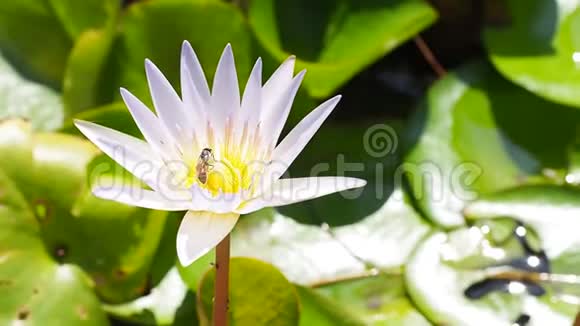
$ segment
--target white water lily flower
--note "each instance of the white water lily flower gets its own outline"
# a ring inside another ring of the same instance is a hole
[[[262,64],[259,58],[252,71],[241,99],[231,46],[227,45],[219,61],[211,93],[198,59],[188,42],[184,42],[181,55],[181,98],[156,66],[147,59],[145,65],[151,95],[157,114],[148,109],[142,102],[126,90],[120,89],[123,99],[146,141],[85,121],[74,121],[81,132],[104,152],[146,184],[150,189],[122,185],[110,187],[95,186],[93,193],[99,197],[145,208],[172,211],[188,210],[177,234],[177,254],[184,267],[206,253],[230,233],[240,215],[266,207],[286,205],[365,185],[365,180],[343,177],[312,177],[285,179],[280,178],[338,103],[340,95],[328,100],[312,111],[278,145],[278,140],[305,72],[293,76],[295,58],[291,57],[280,66],[266,83],[261,85]],[[202,159],[200,155],[206,148],[212,151]]]

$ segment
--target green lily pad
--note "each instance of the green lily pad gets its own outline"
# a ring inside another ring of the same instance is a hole
[[[465,213],[468,218],[476,220],[509,217],[520,221],[531,227],[537,233],[548,256],[553,259],[552,264],[552,271],[558,273],[570,273],[577,274],[580,269],[580,240],[576,232],[580,226],[580,189],[567,186],[547,185],[532,185],[519,187],[488,195],[468,205],[465,209]]]
[[[330,299],[340,304],[344,310],[361,319],[365,325],[412,325],[417,326],[430,324],[421,313],[420,314],[407,297],[403,277],[396,275],[392,275],[380,274],[375,276],[330,284],[319,288],[318,291]]]
[[[110,104],[85,111],[75,115],[75,119],[88,121],[107,127],[138,138],[142,138],[142,135],[131,115],[123,102],[115,102]],[[81,136],[81,133],[71,120],[66,123],[61,129],[60,131],[70,134]]]
[[[400,160],[399,151],[399,136],[401,128],[401,122],[394,121],[388,123],[328,124],[319,131],[292,165],[287,177],[330,176],[341,175],[365,179],[368,183],[365,187],[278,208],[281,213],[293,218],[298,222],[319,225],[323,223],[333,226],[337,226],[355,223],[379,210],[385,203],[391,194],[396,183],[394,171]]]
[[[7,121],[0,125],[0,156],[14,158],[0,162],[0,168],[17,183],[35,214],[40,226],[40,235],[47,251],[58,257],[59,262],[78,265],[94,279],[97,293],[107,301],[117,302],[135,298],[146,290],[147,274],[161,236],[165,222],[166,213],[146,210],[96,198],[90,193],[90,184],[98,182],[105,184],[112,182],[124,182],[121,177],[127,174],[118,166],[98,155],[97,149],[89,142],[73,136],[60,134],[32,134],[21,121]]]
[[[365,324],[363,322],[347,312],[342,305],[340,305],[319,293],[316,290],[299,286],[295,286],[300,298],[300,320],[299,325],[304,326],[314,325],[321,326],[361,326]]]
[[[534,326],[541,325],[571,325],[576,313],[574,307],[567,303],[567,309],[558,309],[553,302],[555,298],[549,292],[540,297],[535,297],[524,293],[520,294],[513,294],[494,292],[476,300],[468,299],[464,294],[465,289],[474,283],[487,277],[486,271],[482,269],[474,269],[455,262],[460,261],[467,256],[479,253],[484,256],[485,250],[491,250],[481,230],[477,228],[463,228],[450,233],[436,232],[431,235],[416,249],[407,266],[405,274],[407,288],[413,300],[421,311],[435,324],[466,325],[513,325],[514,321],[522,314],[530,315],[530,321],[528,325]]]
[[[299,307],[298,296],[294,287],[277,269],[266,263],[251,258],[231,258],[230,263],[229,315],[229,321],[232,326],[250,325],[254,326],[263,325],[297,325],[299,318]],[[206,321],[211,321],[215,278],[215,269],[211,269],[204,277],[199,286],[198,299],[201,318]]]
[[[417,118],[409,129],[414,133],[403,166],[419,208],[432,220],[445,227],[452,227],[465,223],[461,213],[464,203],[475,199],[481,195],[539,179],[545,174],[562,181],[568,165],[568,147],[575,142],[576,130],[580,117],[577,111],[542,99],[504,80],[485,64],[471,64],[452,72],[432,86]]]
[[[46,82],[55,87],[59,87],[65,67],[68,54],[72,46],[72,41],[55,15],[51,6],[48,1],[40,0],[25,0],[23,1],[3,1],[0,5],[0,48],[5,56],[11,60],[19,69],[36,80]]]
[[[17,73],[4,58],[0,56],[0,120],[14,118],[18,118],[30,120],[34,129],[45,131],[55,130],[62,126],[63,120],[63,107],[60,96],[53,90],[45,86],[26,80]]]
[[[113,45],[115,29],[111,26],[110,28],[97,30],[91,29],[81,34],[72,51],[68,60],[63,82],[63,99],[68,116],[73,115],[79,112],[99,106],[111,101],[113,97],[109,92],[110,86],[114,79],[115,73],[107,70]]]
[[[311,96],[319,98],[327,97],[360,71],[434,22],[437,16],[435,11],[423,0],[402,1],[398,0],[381,1],[377,0],[369,1],[344,0],[338,1],[290,1],[256,0],[249,3],[249,21],[260,44],[273,56],[281,62],[291,54],[297,55],[297,69],[309,69],[304,82]]]
[[[187,319],[187,325],[192,325],[196,321],[195,297],[182,280],[176,268],[172,268],[165,276],[157,286],[152,289],[150,293],[133,301],[116,305],[105,305],[104,308],[109,314],[117,318],[140,324],[151,325],[186,325],[181,320]]]
[[[100,307],[100,303],[94,293],[88,277],[74,265],[59,264],[47,254],[41,239],[39,226],[28,204],[13,182],[4,173],[0,172],[0,255],[2,262],[0,266],[0,323],[7,325],[31,324],[56,325],[70,324],[97,325],[108,325],[108,320]]]
[[[232,255],[254,257],[271,263],[276,266],[295,284],[310,285],[376,273],[376,269],[387,270],[397,269],[404,265],[410,253],[425,234],[429,232],[430,227],[409,205],[406,198],[398,189],[380,210],[357,223],[341,227],[327,228],[301,224],[270,209],[266,209],[242,218],[232,233]]]
[[[74,0],[48,0],[53,9],[55,14],[60,20],[66,31],[73,40],[77,40],[86,30],[101,28],[107,26],[114,26],[117,16],[121,8],[122,0],[85,0],[81,2]]]
[[[114,18],[120,7],[120,0],[91,0],[82,2],[71,0],[24,0],[22,1],[3,1],[0,5],[0,50],[22,71],[32,78],[47,83],[55,88],[60,88],[66,66],[69,53],[77,37],[85,30],[89,28],[99,28],[108,23],[112,24]]]
[[[506,24],[499,26],[490,26],[485,29],[484,34],[485,45],[492,62],[501,73],[514,82],[530,91],[555,102],[580,107],[580,35],[580,4],[574,0],[510,0],[505,2],[509,20]]]
[[[187,39],[194,49],[203,67],[208,80],[212,80],[217,64],[217,59],[227,43],[231,43],[234,51],[239,80],[245,80],[249,74],[252,64],[250,57],[251,48],[249,31],[243,16],[237,7],[224,2],[210,1],[168,0],[164,1],[148,1],[135,3],[128,8],[122,22],[122,31],[115,49],[117,55],[114,63],[120,70],[120,81],[116,84],[111,85],[111,91],[119,98],[118,87],[123,86],[147,103],[149,96],[143,61],[147,58],[154,62],[177,89],[179,85],[179,58],[182,42]]]
[[[367,183],[366,187],[340,193],[332,194],[312,200],[278,208],[280,212],[302,223],[319,225],[325,222],[331,226],[337,226],[355,223],[381,209],[393,191],[395,184],[399,184],[395,171],[400,161],[400,138],[401,122],[395,121],[390,121],[383,123],[370,122],[345,124],[338,123],[326,125],[321,128],[292,165],[288,173],[288,177],[329,176],[334,176],[338,175],[365,179]]]

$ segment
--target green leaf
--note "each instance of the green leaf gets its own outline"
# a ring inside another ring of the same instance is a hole
[[[54,11],[54,12],[61,22],[64,28],[71,38],[75,40],[80,37],[85,30],[105,27],[114,25],[117,15],[121,8],[121,0],[85,0],[81,2],[74,0],[48,0]]]
[[[318,293],[314,290],[307,287],[295,286],[300,298],[300,320],[299,325],[304,326],[314,325],[319,326],[361,326],[365,324],[345,311],[343,306],[337,304],[331,300]]]
[[[344,0],[338,1],[290,1],[256,0],[251,2],[249,10],[249,21],[258,40],[267,51],[281,62],[291,54],[297,54],[297,69],[309,69],[304,82],[311,96],[319,98],[327,97],[360,71],[434,22],[437,14],[427,3],[421,0],[404,1],[398,0],[381,1],[377,0],[369,1]]]
[[[72,45],[72,41],[67,34],[48,1],[42,0],[24,0],[20,1],[1,1],[0,6],[0,49],[19,69],[36,80],[46,82],[55,88],[60,86],[68,55]]]
[[[100,28],[106,25],[113,27],[117,13],[120,8],[120,0],[89,0],[80,2],[73,0],[23,0],[21,1],[3,1],[0,5],[0,49],[18,68],[34,79],[47,83],[55,88],[60,87],[62,82],[69,54],[77,37],[84,31],[91,28]]]
[[[278,209],[283,214],[293,218],[301,223],[318,224],[326,223],[332,226],[344,225],[354,223],[379,210],[387,200],[397,182],[394,178],[396,167],[400,160],[399,153],[399,139],[398,135],[401,128],[401,123],[396,121],[385,123],[379,123],[373,122],[344,124],[346,123],[329,124],[320,129],[296,160],[292,163],[288,177],[333,176],[338,175],[365,179],[368,183],[365,187],[351,191],[333,194],[312,200],[282,207]]]
[[[38,224],[24,197],[18,191],[15,185],[5,174],[0,171],[0,256],[2,260],[0,267],[0,324],[11,325],[15,324],[70,325],[74,324],[93,325],[108,325],[108,320],[102,311],[98,300],[94,294],[87,276],[74,265],[58,264],[48,255],[42,243]]]
[[[14,70],[4,58],[0,56],[0,120],[12,118],[20,118],[30,120],[34,129],[46,131],[57,129],[62,126],[63,120],[63,109],[60,97],[56,92],[45,86],[24,79]]]
[[[107,105],[82,112],[74,116],[75,119],[88,121],[107,127],[138,138],[142,138],[142,135],[131,115],[123,102],[115,102]],[[60,131],[67,133],[81,136],[82,135],[71,120],[63,126],[63,127]]]
[[[114,78],[114,74],[106,70],[109,62],[110,52],[113,46],[114,30],[112,27],[107,29],[93,30],[89,30],[81,34],[72,51],[68,60],[63,83],[63,99],[67,114],[72,115],[90,108],[102,105],[112,100],[112,94],[106,94]]]
[[[277,269],[270,265],[260,261],[248,258],[231,258],[230,263],[229,314],[229,321],[232,326],[251,325],[297,325],[299,318],[299,309],[298,296],[294,287]],[[199,286],[198,298],[200,314],[202,318],[209,321],[212,315],[215,278],[215,269],[211,269],[204,277]]]
[[[402,277],[393,275],[379,274],[379,275],[366,278],[351,280],[327,285],[320,288],[319,292],[323,294],[330,299],[341,304],[344,310],[359,318],[364,321],[366,325],[431,325],[416,309],[406,296],[405,284]]]
[[[454,263],[474,254],[485,255],[486,251],[494,250],[486,240],[482,230],[474,227],[467,229],[463,228],[448,234],[437,232],[431,235],[416,249],[407,266],[405,275],[407,288],[413,300],[421,311],[435,324],[466,325],[511,325],[521,313],[531,316],[530,325],[569,325],[573,322],[575,315],[574,308],[565,313],[558,309],[554,308],[553,301],[556,299],[549,294],[539,298],[524,294],[517,295],[505,293],[493,292],[477,300],[468,299],[464,294],[465,289],[472,284],[485,278],[489,275],[484,269],[475,269]]]
[[[116,305],[105,305],[104,308],[109,314],[118,318],[136,323],[150,325],[181,325],[180,321],[186,317],[188,322],[187,325],[195,325],[196,318],[195,309],[195,298],[182,280],[176,268],[172,268],[165,276],[161,282],[147,295],[139,298],[133,301]]]
[[[146,290],[147,274],[163,230],[166,213],[146,210],[96,198],[91,194],[90,185],[98,183],[103,186],[122,183],[127,172],[104,157],[98,155],[97,149],[89,142],[69,135],[57,134],[31,134],[20,122],[8,121],[0,125],[0,139],[8,139],[0,143],[0,156],[14,158],[10,160],[1,160],[0,166],[19,186],[35,213],[40,225],[42,238],[47,251],[56,254],[61,262],[79,265],[93,278],[98,294],[108,301],[123,301],[139,296]]]
[[[383,270],[396,269],[405,264],[408,256],[420,239],[429,231],[429,227],[409,205],[401,191],[397,189],[387,203],[375,213],[355,224],[327,229],[316,226],[301,225],[269,208],[244,217],[239,221],[232,235],[232,255],[237,256],[251,256],[274,264],[292,281],[299,284],[314,284],[375,273],[375,267]]]
[[[118,86],[124,86],[147,103],[149,95],[143,63],[145,58],[152,60],[172,83],[176,89],[179,84],[179,55],[183,40],[189,40],[204,68],[208,80],[212,80],[219,56],[227,43],[231,43],[234,50],[239,79],[245,81],[245,76],[249,75],[252,63],[250,59],[250,34],[242,14],[235,6],[226,3],[182,0],[167,0],[165,1],[148,1],[135,3],[129,7],[124,18],[119,43],[115,50],[117,54],[116,64],[121,73],[119,85],[112,85],[112,90],[118,97]]]
[[[506,217],[517,219],[532,227],[541,239],[543,248],[549,257],[554,259],[552,271],[558,273],[577,273],[580,269],[580,240],[576,232],[580,227],[580,189],[567,186],[545,185],[532,185],[519,187],[487,195],[468,205],[465,209],[466,216],[471,219],[492,219]],[[559,261],[561,255],[563,260]]]
[[[189,287],[191,290],[196,291],[199,289],[199,285],[202,279],[205,275],[208,270],[214,265],[215,259],[215,249],[212,249],[207,253],[188,266],[184,267],[180,263],[176,263],[181,276],[184,281]],[[175,241],[172,242],[175,244]]]
[[[465,223],[460,213],[464,203],[484,194],[542,178],[542,173],[563,180],[564,171],[568,166],[568,148],[575,140],[576,130],[580,117],[577,111],[544,100],[504,80],[485,64],[471,64],[451,73],[431,87],[421,108],[420,114],[409,129],[415,133],[403,166],[407,174],[414,198],[425,215],[442,226],[451,227]]]
[[[543,97],[556,102],[580,107],[580,73],[580,4],[574,0],[510,0],[505,2],[510,18],[508,23],[503,26],[489,26],[484,31],[484,41],[490,58],[499,71],[508,78],[519,85]]]

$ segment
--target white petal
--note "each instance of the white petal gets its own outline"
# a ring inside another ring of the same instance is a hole
[[[198,146],[204,146],[207,142],[206,126],[207,116],[206,108],[207,108],[210,102],[205,102],[200,98],[190,77],[189,76],[189,70],[187,67],[182,65],[181,76],[181,80],[183,103],[186,116],[191,116],[191,126],[183,132],[186,142],[188,141],[188,137],[196,142]],[[187,147],[183,149],[186,151],[192,149]],[[193,146],[193,141],[191,141],[189,145]]]
[[[257,126],[260,117],[262,96],[262,63],[261,59],[258,59],[255,64],[252,70],[246,86],[242,100],[240,115],[239,119],[238,128],[243,128],[244,124],[248,121],[248,126],[253,129]]]
[[[120,88],[120,92],[122,97],[134,120],[144,137],[151,147],[155,149],[159,153],[168,159],[173,159],[175,154],[168,145],[173,141],[167,133],[164,126],[150,109],[145,106],[140,100],[124,88]]]
[[[306,72],[304,69],[294,78],[283,93],[283,94],[271,108],[265,107],[262,116],[261,121],[263,125],[263,132],[268,138],[272,140],[273,145],[275,145],[280,135],[288,116],[296,94]]]
[[[191,208],[191,204],[186,201],[176,201],[167,199],[159,193],[137,187],[127,186],[119,186],[115,187],[96,187],[92,189],[94,195],[100,198],[114,201],[134,206],[151,209],[169,211],[183,211]]]
[[[232,213],[220,214],[202,211],[188,211],[184,217],[179,228],[177,236],[177,253],[180,263],[184,266],[188,266],[197,259],[205,254],[214,247],[230,233],[239,218],[239,214]]]
[[[263,101],[264,111],[269,112],[282,96],[289,86],[292,81],[295,63],[296,59],[295,56],[291,56],[283,62],[277,70],[276,70],[265,84],[263,88],[263,94],[264,98]]]
[[[181,63],[182,69],[186,67],[189,72],[188,77],[190,77],[193,84],[198,95],[202,101],[204,105],[210,103],[210,93],[208,85],[201,65],[191,45],[188,41],[184,41],[182,45],[181,59]],[[182,80],[182,88],[183,86],[183,78]]]
[[[240,103],[240,95],[236,71],[232,49],[230,44],[228,44],[222,54],[217,67],[212,90],[212,102],[210,116],[212,122],[217,129],[216,132],[219,136],[223,131],[223,126],[228,118],[233,118],[232,114],[239,111]]]
[[[192,206],[195,210],[204,211],[208,211],[216,213],[226,213],[234,211],[239,206],[243,200],[243,193],[224,193],[212,194],[207,190],[196,185],[193,185],[189,190],[192,201]]]
[[[143,141],[134,137],[121,133],[115,130],[98,125],[87,121],[75,120],[75,126],[92,142],[100,149],[128,171],[154,189],[156,188],[156,176],[161,163],[158,159],[156,154],[152,151],[149,145]]]
[[[150,90],[153,101],[157,114],[169,132],[177,142],[182,139],[182,133],[189,129],[190,125],[188,117],[185,115],[181,101],[179,97],[172,86],[162,73],[150,60],[146,60],[146,72]]]
[[[244,206],[237,210],[238,213],[244,214],[258,210],[264,207],[268,207],[281,206],[312,199],[349,189],[358,188],[366,185],[366,181],[358,178],[342,177],[309,177],[305,178],[283,179],[277,181],[269,190],[262,194],[257,198],[249,201]]]
[[[263,181],[261,184],[265,189],[273,182],[283,175],[314,135],[336,106],[342,96],[338,95],[320,105],[310,113],[292,130],[274,150],[271,157],[272,164],[264,171]]]

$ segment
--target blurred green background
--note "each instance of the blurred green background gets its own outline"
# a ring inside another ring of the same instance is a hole
[[[71,124],[74,117],[91,121],[141,137],[117,91],[122,86],[150,104],[143,63],[146,57],[154,61],[178,89],[179,55],[182,40],[190,40],[210,81],[225,43],[232,44],[242,87],[257,56],[263,58],[266,79],[289,54],[297,55],[297,70],[308,70],[286,127],[290,129],[318,103],[340,92],[344,99],[289,171],[292,176],[319,174],[357,176],[369,181],[363,192],[334,195],[277,209],[267,209],[242,217],[232,236],[230,323],[236,325],[573,325],[580,301],[580,245],[580,0],[135,0],[1,0],[0,5],[0,325],[210,325],[213,289],[212,252],[188,267],[178,266],[174,240],[182,214],[151,211],[97,199],[90,194],[91,183],[132,179],[86,140]],[[549,276],[568,274],[565,283]]]

